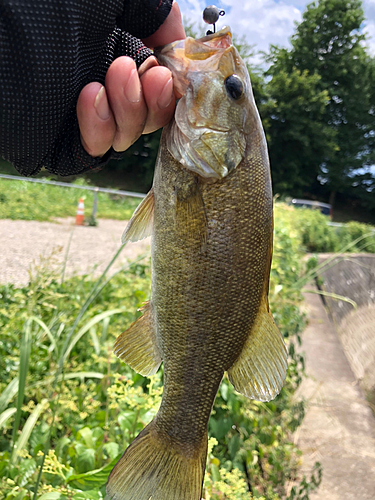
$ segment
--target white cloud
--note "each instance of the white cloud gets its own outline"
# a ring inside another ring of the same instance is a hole
[[[245,34],[249,44],[255,43],[260,50],[268,50],[270,44],[278,44],[285,45],[288,43],[288,39],[294,31],[294,22],[301,20],[301,14],[299,10],[292,5],[278,4],[271,0],[255,0],[251,2],[246,2],[244,6],[239,2],[235,0],[226,0],[226,2],[231,8],[226,20],[235,33]]]
[[[375,0],[364,0],[363,3],[366,16],[369,20],[375,21]]]
[[[366,45],[367,45],[369,54],[375,57],[375,22],[374,22],[369,23],[368,21],[365,31],[367,35]]]
[[[202,17],[203,11],[205,7],[205,3],[204,0],[177,0],[184,20],[191,21],[200,25],[203,25]]]

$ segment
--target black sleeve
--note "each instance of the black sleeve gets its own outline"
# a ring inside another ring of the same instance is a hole
[[[43,167],[59,175],[73,175],[104,165],[110,158],[118,156],[110,150],[103,158],[94,158],[86,153],[80,142],[76,108],[77,99],[82,88],[92,81],[104,82],[106,71],[113,60],[120,55],[129,55],[140,65],[151,53],[138,38],[152,35],[164,21],[173,5],[171,0],[0,0],[0,155],[15,166],[22,175],[33,175]]]

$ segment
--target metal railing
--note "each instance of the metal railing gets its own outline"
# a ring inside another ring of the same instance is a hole
[[[20,176],[16,176],[5,174],[0,174],[0,178],[22,181],[37,183],[42,184],[53,185],[63,187],[73,188],[87,190],[97,192],[101,192],[126,196],[138,198],[145,198],[146,195],[142,193],[104,188],[98,187],[84,186],[67,183],[56,181],[49,181],[42,179],[38,179]]]

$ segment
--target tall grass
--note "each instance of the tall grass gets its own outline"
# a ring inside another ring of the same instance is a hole
[[[33,500],[37,499],[41,479],[46,458],[51,448],[51,435],[55,431],[56,417],[59,410],[59,402],[65,380],[92,378],[102,379],[104,374],[86,371],[71,373],[66,372],[67,362],[72,352],[84,336],[89,332],[91,339],[95,339],[95,352],[99,353],[99,341],[96,335],[95,326],[102,323],[102,339],[106,337],[110,319],[114,315],[122,313],[126,315],[126,311],[123,307],[104,311],[94,315],[85,320],[85,314],[106,285],[117,275],[136,265],[148,257],[144,254],[134,262],[121,268],[111,275],[107,275],[124,247],[120,247],[107,266],[105,270],[89,289],[75,314],[75,318],[66,334],[62,335],[66,325],[63,321],[57,322],[59,314],[52,314],[48,325],[38,316],[29,313],[38,308],[38,293],[49,293],[45,288],[52,284],[55,288],[58,282],[63,286],[63,280],[53,275],[48,271],[46,276],[37,276],[34,283],[29,287],[33,298],[26,307],[27,313],[21,321],[23,328],[19,351],[18,374],[4,389],[0,397],[0,428],[5,427],[10,419],[14,418],[8,464],[9,476],[12,477],[12,469],[18,462],[24,449],[28,447],[30,437],[41,415],[49,409],[51,414],[49,430],[45,436],[43,450],[38,465],[39,471],[33,487]],[[43,381],[32,384],[27,382],[31,360],[31,345],[41,343],[44,336],[50,344],[42,343],[50,358],[50,366],[54,367],[53,373]],[[21,419],[25,412],[24,404],[27,391],[34,387],[47,386],[48,397],[43,399],[33,409],[19,433]],[[17,394],[16,407],[7,408],[8,405]],[[58,298],[57,311],[61,308],[62,297],[57,293]],[[61,498],[55,494],[51,496],[44,496],[44,498]],[[0,472],[6,462],[0,463]],[[62,279],[65,267],[64,262],[62,271]]]
[[[18,396],[16,410],[16,414],[13,428],[12,439],[12,449],[10,463],[14,462],[14,455],[17,450],[16,443],[16,439],[21,417],[21,411],[24,398],[25,389],[31,349],[32,336],[31,325],[31,320],[26,320],[24,324],[23,336],[21,341],[20,352],[19,372],[18,379],[18,386],[17,390]]]

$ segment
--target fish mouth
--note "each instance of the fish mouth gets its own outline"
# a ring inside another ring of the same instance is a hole
[[[191,71],[198,71],[204,66],[204,71],[216,71],[218,67],[222,55],[233,47],[231,29],[227,26],[217,32],[198,39],[188,37],[185,39],[176,41],[156,49],[154,53],[157,59],[160,64],[167,67],[172,72],[176,97],[179,98],[185,95],[189,82],[187,74]]]

